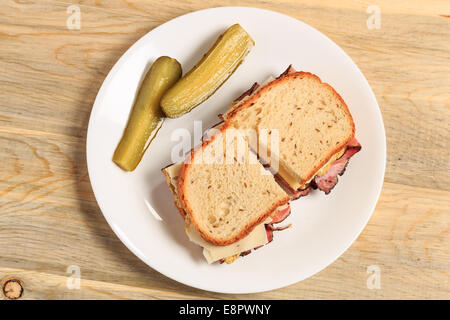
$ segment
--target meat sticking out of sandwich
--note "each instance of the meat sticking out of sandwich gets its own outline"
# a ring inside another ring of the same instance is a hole
[[[175,164],[162,169],[168,185],[174,196],[175,204],[186,223],[186,231],[190,240],[203,247],[203,253],[209,264],[216,261],[229,263],[272,241],[273,231],[282,230],[290,226],[280,227],[274,225],[283,221],[290,213],[289,201],[290,197],[275,181],[274,177],[268,173],[250,150],[244,138],[234,129],[222,124],[219,131],[190,152],[184,163]]]
[[[278,159],[278,170],[275,175],[276,179],[290,195],[292,199],[307,195],[311,190],[317,188],[328,194],[334,187],[338,181],[338,176],[343,174],[350,158],[362,148],[355,136],[355,124],[346,104],[339,94],[329,85],[323,82],[316,75],[305,72],[298,72],[290,66],[276,79],[270,78],[261,86],[256,83],[232,103],[227,113],[221,116],[222,120],[234,127],[240,129],[253,129],[259,133],[262,129],[271,130],[278,130],[280,140],[278,153],[270,151],[270,145],[266,146],[269,152]],[[249,141],[251,148],[257,151],[258,145]]]

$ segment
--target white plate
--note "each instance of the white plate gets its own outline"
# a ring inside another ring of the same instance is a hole
[[[194,12],[174,19],[152,30],[132,46],[120,59],[109,73],[98,94],[93,107],[89,124],[87,142],[87,158],[90,180],[98,203],[106,219],[116,234],[130,250],[151,267],[176,281],[205,290],[228,293],[249,293],[276,289],[302,280],[318,272],[333,262],[352,244],[364,227],[372,214],[381,190],[384,175],[386,150],[384,128],[380,111],[373,93],[366,80],[356,65],[335,43],[313,28],[291,17],[270,11],[252,8],[234,7],[223,7]],[[202,120],[204,130],[218,122],[217,114],[225,111],[230,102],[257,81],[262,83],[268,76],[280,74],[290,63],[297,69],[314,73],[334,87],[348,104],[356,124],[358,139],[362,145],[362,150],[352,158],[346,172],[329,196],[317,191],[292,203],[292,213],[288,219],[294,226],[286,231],[275,233],[273,242],[230,265],[209,264],[203,259],[201,248],[189,242],[184,231],[184,224],[173,204],[173,199],[159,169],[171,163],[171,147],[179,142],[171,140],[171,132],[177,128],[185,128],[193,133],[193,120]],[[166,120],[135,172],[125,173],[111,161],[114,150],[121,136],[140,82],[148,67],[158,56],[167,55],[179,60],[186,73],[225,29],[235,23],[241,24],[255,40],[255,46],[244,62],[222,87],[209,99],[191,112],[181,118]]]

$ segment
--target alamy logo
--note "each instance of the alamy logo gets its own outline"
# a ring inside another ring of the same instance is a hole
[[[81,11],[79,6],[75,5],[71,5],[66,9],[67,14],[70,14],[66,21],[66,25],[69,30],[80,30],[81,28]]]
[[[81,285],[81,271],[79,266],[75,265],[71,265],[67,267],[66,273],[72,274],[67,278],[66,284],[67,288],[72,290],[73,289],[80,289]]]
[[[370,14],[370,15],[366,21],[366,25],[369,30],[377,29],[381,29],[381,10],[379,6],[375,5],[372,5],[367,8],[366,13]]]
[[[381,289],[381,270],[379,266],[377,265],[371,265],[367,267],[367,274],[371,275],[367,278],[367,288],[371,290],[376,289]]]
[[[278,156],[279,154],[279,133],[277,129],[261,129],[257,132],[252,129],[241,130],[229,128],[223,132],[216,128],[212,128],[203,133],[201,121],[194,121],[194,137],[193,142],[189,130],[182,128],[174,130],[171,135],[171,140],[177,142],[173,147],[171,151],[171,161],[174,163],[184,162],[188,164],[191,160],[189,153],[194,145],[199,146],[195,148],[196,155],[194,161],[197,164],[240,164],[245,163],[254,164],[259,163],[257,156],[250,156],[246,141],[247,141],[253,151],[258,151],[258,156],[261,162],[270,166],[270,170],[274,173],[278,172],[279,164]],[[214,137],[214,143],[210,144],[207,149],[201,149],[197,141],[208,141]],[[271,174],[268,170],[262,169],[262,174]]]

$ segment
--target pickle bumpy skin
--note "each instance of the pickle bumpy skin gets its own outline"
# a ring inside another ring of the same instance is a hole
[[[162,95],[172,86],[178,81],[182,74],[181,66],[177,60],[165,56],[159,58],[155,61],[146,75],[141,85],[134,104],[126,127],[122,137],[113,155],[113,161],[121,168],[126,171],[133,171],[139,163],[143,155],[158,131],[162,124],[164,116],[160,108],[160,100]]]
[[[188,112],[211,96],[231,75],[242,62],[254,45],[254,42],[248,34],[238,23],[229,28],[219,37],[214,45],[190,71],[170,89],[165,93],[161,100],[161,108],[168,117],[175,118],[180,116]]]

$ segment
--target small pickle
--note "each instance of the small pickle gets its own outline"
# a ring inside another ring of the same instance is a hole
[[[193,68],[179,81],[170,89],[164,95],[161,100],[161,108],[168,117],[175,118],[180,116],[188,112],[208,98],[225,82],[242,62],[245,57],[250,51],[254,45],[254,42],[248,34],[238,23],[229,28],[219,37],[214,45]]]
[[[169,57],[164,56],[159,58],[155,61],[146,75],[140,87],[123,135],[113,155],[113,161],[121,168],[126,171],[133,171],[139,163],[143,155],[160,128],[162,124],[164,116],[160,108],[160,101],[161,97],[174,83],[180,79],[182,71],[181,66],[178,61]]]

